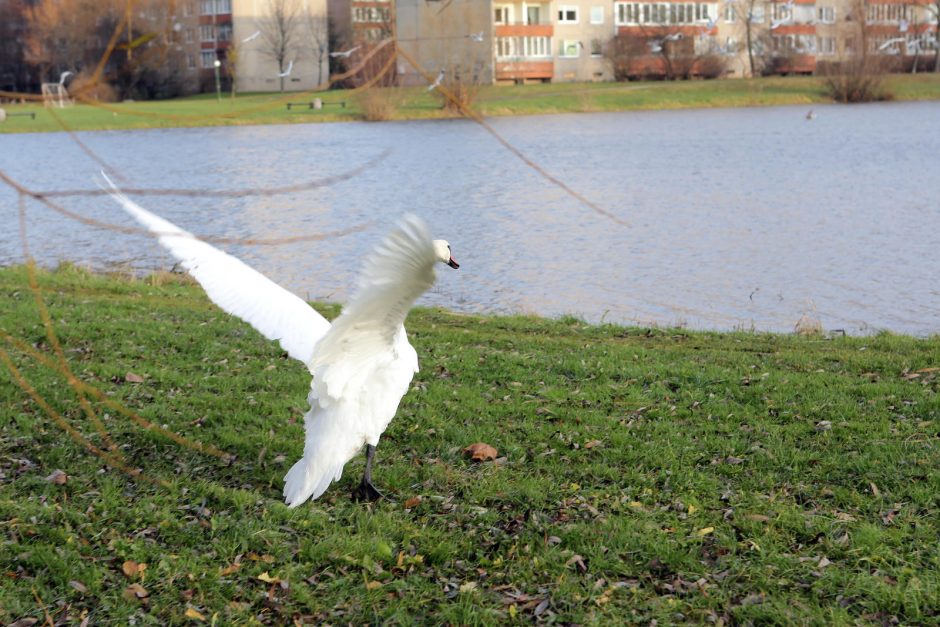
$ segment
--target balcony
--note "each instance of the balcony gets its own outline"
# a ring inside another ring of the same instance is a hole
[[[553,25],[550,23],[540,23],[536,24],[528,23],[511,23],[507,24],[496,24],[494,28],[494,37],[533,37],[538,36],[545,37],[549,37],[553,36]]]
[[[554,66],[552,60],[535,61],[529,60],[497,60],[495,66],[496,81],[505,81],[524,82],[528,80],[537,80],[542,81],[551,80],[554,73]]]

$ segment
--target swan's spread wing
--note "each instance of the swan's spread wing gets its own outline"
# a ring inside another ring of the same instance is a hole
[[[396,391],[388,390],[386,396],[394,396],[392,414],[417,367],[417,358],[404,336],[403,322],[414,301],[433,284],[435,279],[434,266],[436,259],[433,243],[426,225],[419,217],[409,214],[402,219],[398,226],[371,254],[360,277],[357,291],[329,331],[317,345],[310,368],[314,375],[313,392],[323,407],[345,398],[348,392],[354,389],[366,390],[367,377],[375,373],[377,368],[401,368],[402,377],[394,376]],[[398,391],[399,381],[406,373],[407,377],[404,388]],[[368,391],[382,397],[374,382]]]
[[[294,358],[308,364],[315,344],[330,328],[330,323],[304,301],[236,258],[194,237],[184,230],[137,205],[111,184],[113,198],[140,223],[153,233],[159,235],[158,240],[202,286],[211,300],[223,310],[244,320],[268,339],[278,340],[285,351]]]

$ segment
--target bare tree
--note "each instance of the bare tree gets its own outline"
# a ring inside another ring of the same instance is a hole
[[[732,7],[734,14],[734,21],[744,33],[744,47],[747,53],[749,76],[756,76],[762,72],[766,63],[766,55],[771,51],[769,29],[763,25],[768,18],[766,11],[768,7],[766,0],[737,0]]]
[[[284,81],[287,69],[297,54],[302,42],[300,9],[297,0],[268,0],[266,14],[258,20],[258,24],[262,42],[261,52],[272,59],[277,63],[280,82],[280,91],[284,92]]]
[[[839,25],[844,44],[838,61],[825,68],[824,72],[826,88],[832,98],[840,102],[865,102],[885,99],[891,96],[885,86],[885,76],[896,63],[896,59],[882,54],[874,46],[872,29],[868,21],[868,5],[866,0],[852,0],[846,20]]]
[[[933,46],[935,54],[934,72],[940,72],[940,0],[933,0],[928,4],[925,7],[929,20],[934,24],[933,38]]]
[[[328,20],[325,14],[316,12],[309,4],[303,11],[303,20],[305,28],[304,37],[306,51],[317,64],[318,72],[317,84],[322,86],[323,82],[322,72],[324,64],[329,58],[329,37]]]

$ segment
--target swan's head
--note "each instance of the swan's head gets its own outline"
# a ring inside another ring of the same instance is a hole
[[[452,255],[451,248],[448,242],[444,240],[434,240],[433,243],[437,260],[455,269],[459,268],[459,264],[454,259]]]

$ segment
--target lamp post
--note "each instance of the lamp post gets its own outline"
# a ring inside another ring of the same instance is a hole
[[[221,103],[221,93],[220,72],[221,62],[218,58],[214,62],[215,79],[217,96],[217,100]]]

